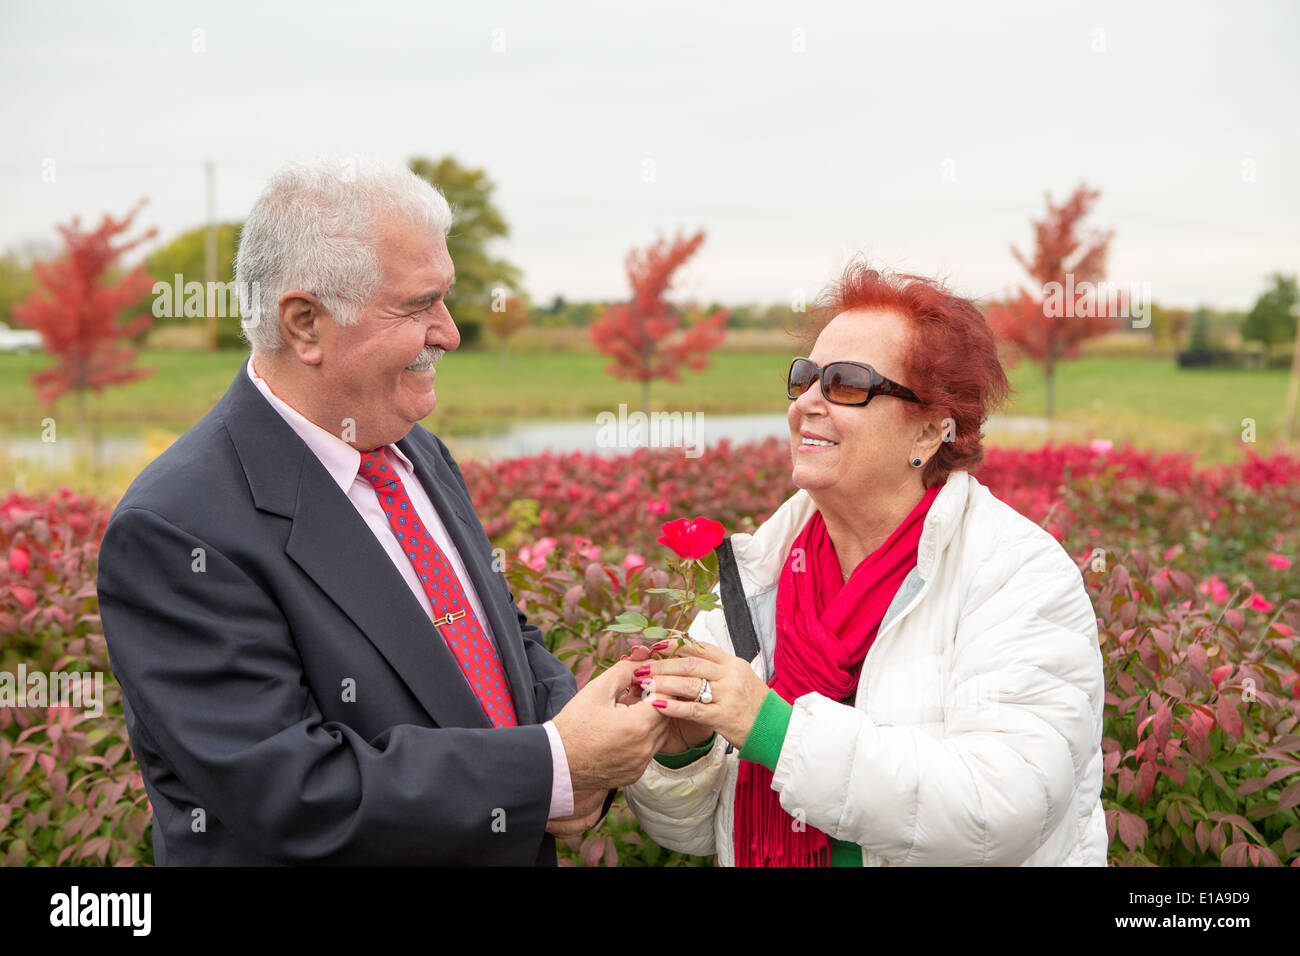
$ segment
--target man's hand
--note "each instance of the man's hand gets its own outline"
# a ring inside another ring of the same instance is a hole
[[[609,790],[595,790],[579,790],[574,792],[574,812],[569,816],[549,820],[545,831],[560,839],[567,839],[580,836],[593,826],[600,818],[603,805]]]
[[[649,701],[639,700],[629,705],[619,704],[629,689],[637,686],[634,676],[638,663],[624,659],[590,681],[552,720],[562,740],[574,790],[606,790],[632,783],[640,778],[653,755],[662,749],[670,724]]]

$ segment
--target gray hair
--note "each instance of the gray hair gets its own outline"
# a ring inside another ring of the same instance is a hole
[[[279,329],[278,300],[285,292],[298,288],[316,295],[338,325],[356,325],[360,311],[378,293],[382,275],[375,247],[378,219],[395,214],[445,237],[452,225],[452,212],[440,191],[406,167],[366,157],[351,156],[290,164],[273,175],[242,226],[235,265],[235,281],[240,297],[242,334],[254,352],[278,350],[285,345]]]

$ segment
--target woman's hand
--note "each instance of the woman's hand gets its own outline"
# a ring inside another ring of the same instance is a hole
[[[668,754],[676,754],[695,748],[706,742],[714,732],[711,727],[683,719],[668,718],[670,726],[667,738],[662,752]]]
[[[713,734],[712,728],[689,721],[664,717],[670,725],[662,753],[673,754],[680,753],[694,748],[706,742]],[[650,647],[640,646],[633,647],[625,658],[643,665],[654,653],[666,650],[670,645],[670,641],[664,641]],[[651,681],[648,676],[640,678],[639,683],[640,690],[643,695]],[[629,695],[621,703],[630,704],[642,698]]]
[[[651,661],[647,664],[656,698],[653,702],[667,716],[719,733],[737,748],[742,748],[769,689],[753,671],[749,663],[710,645],[696,642],[682,645],[672,658]],[[712,701],[704,703],[697,701],[704,680],[708,680]]]

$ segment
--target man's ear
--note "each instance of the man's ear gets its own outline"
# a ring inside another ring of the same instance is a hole
[[[304,364],[317,365],[321,360],[320,332],[323,324],[330,320],[321,302],[312,294],[298,290],[291,290],[281,295],[278,301],[278,315],[282,338]]]

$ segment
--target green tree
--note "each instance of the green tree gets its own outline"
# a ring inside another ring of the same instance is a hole
[[[1185,309],[1167,308],[1153,302],[1150,307],[1150,326],[1149,331],[1150,351],[1158,347],[1177,351],[1185,335],[1191,319],[1191,312]]]
[[[37,260],[52,259],[57,255],[57,249],[49,243],[28,242],[19,247],[12,247],[0,255],[0,321],[13,326],[17,324],[12,312],[14,306],[28,298],[35,287],[36,282],[33,265]]]
[[[1190,328],[1189,350],[1198,352],[1211,351],[1212,345],[1210,327],[1210,311],[1203,306],[1196,309],[1191,319]]]
[[[204,308],[201,315],[188,314],[185,305],[184,285],[191,282],[206,283],[206,226],[199,226],[176,237],[150,254],[144,264],[147,272],[156,281],[166,283],[171,290],[171,315],[156,315],[156,325],[191,324],[203,327],[208,320],[206,289],[202,297]],[[216,282],[233,283],[233,266],[242,222],[229,222],[216,225]],[[217,348],[240,348],[245,344],[239,335],[238,297],[232,294],[224,296],[222,306],[217,308]],[[176,284],[180,282],[181,302],[176,302]],[[233,309],[224,306],[233,304]]]
[[[1288,342],[1295,337],[1297,328],[1296,308],[1300,300],[1297,290],[1297,279],[1296,275],[1286,276],[1279,272],[1270,276],[1275,286],[1260,296],[1241,324],[1240,331],[1243,339],[1261,342],[1267,350],[1277,343]]]
[[[476,339],[491,309],[497,289],[505,294],[522,292],[520,270],[503,259],[491,257],[489,247],[493,241],[508,236],[509,230],[504,218],[491,201],[495,187],[483,170],[463,166],[452,157],[447,156],[435,161],[420,157],[412,158],[408,164],[412,171],[432,184],[444,194],[454,214],[453,226],[447,238],[447,247],[455,268],[455,285],[446,303],[462,334],[462,340],[466,345]]]

